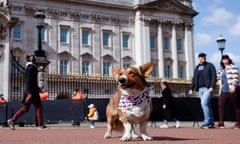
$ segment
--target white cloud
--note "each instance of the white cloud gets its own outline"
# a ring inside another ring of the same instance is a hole
[[[195,45],[196,44],[198,46],[205,46],[213,42],[214,41],[210,35],[205,33],[196,33]]]
[[[193,2],[192,1],[192,5],[195,10],[199,8],[198,7],[197,3]]]
[[[213,63],[213,65],[214,63],[216,67],[219,67],[220,65],[221,53],[219,52],[215,52],[217,53],[213,53],[211,56],[210,55],[208,59],[210,59],[208,61]]]
[[[212,7],[210,13],[210,15],[202,18],[202,20],[201,20],[204,25],[217,25],[226,26],[230,24],[234,17],[233,13],[229,11],[224,8],[216,8]]]
[[[227,31],[232,35],[237,36],[240,36],[240,16],[239,16],[236,23]]]

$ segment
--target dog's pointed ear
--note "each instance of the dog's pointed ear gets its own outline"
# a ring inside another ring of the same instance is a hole
[[[147,62],[149,63],[144,64],[139,67],[140,73],[142,75],[147,78],[147,76],[148,78],[151,73],[152,73],[154,66],[152,62]]]
[[[120,69],[118,68],[112,68],[112,72],[114,77],[116,80],[117,81],[118,81],[118,77],[120,73]]]

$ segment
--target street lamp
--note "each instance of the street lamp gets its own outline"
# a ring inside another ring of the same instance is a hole
[[[217,39],[216,41],[218,46],[219,51],[220,49],[221,55],[222,57],[223,53],[223,52],[225,48],[226,39],[221,35],[223,34],[220,34]]]
[[[38,35],[38,49],[39,50],[35,51],[35,55],[39,57],[46,57],[44,51],[42,49],[41,34],[41,32],[44,27],[44,23],[45,15],[43,11],[37,11],[35,14],[35,18],[37,19],[37,23]]]
[[[47,86],[47,73],[45,71],[46,66],[49,64],[49,61],[48,61],[46,56],[44,50],[42,50],[42,41],[41,36],[42,30],[44,27],[44,21],[45,17],[46,17],[44,12],[40,10],[38,10],[34,15],[37,20],[37,26],[36,26],[38,30],[38,50],[35,51],[36,59],[36,63],[38,66],[39,71],[38,76],[38,83],[39,87],[43,93],[46,90]]]

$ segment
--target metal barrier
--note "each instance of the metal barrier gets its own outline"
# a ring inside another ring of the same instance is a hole
[[[79,89],[84,95],[84,97],[89,98],[107,98],[107,99],[113,95],[116,92],[117,88],[117,83],[114,79],[113,77],[105,76],[100,76],[78,75],[67,75],[53,74],[49,74],[48,77],[48,91],[49,95],[48,100],[54,100],[58,99],[62,96],[66,99],[71,99],[72,93],[75,89]],[[11,89],[10,94],[9,101],[19,101],[22,99],[24,86],[23,83],[23,74],[12,74],[11,77]],[[171,81],[170,80],[169,85],[172,90],[174,97],[186,97],[189,89],[189,82],[185,81],[178,81],[174,80],[176,81]],[[148,79],[148,83],[152,86],[154,87],[152,93],[151,92],[152,97],[160,97],[161,95],[160,83],[161,79],[155,79],[151,78],[153,79]]]
[[[99,121],[106,121],[106,116],[105,112],[109,99],[94,98],[93,99],[75,100],[57,100],[53,101],[49,100],[43,102],[43,110],[44,122],[49,123],[67,122],[71,122],[76,121],[80,122],[84,120],[88,113],[87,105],[91,103],[95,104],[96,108],[98,109],[99,115]],[[203,119],[200,103],[200,98],[174,98],[173,102],[176,113],[177,118],[181,121],[190,121],[194,122],[202,121]],[[4,105],[0,110],[0,123],[6,123],[6,120],[14,114],[22,104],[18,102],[9,102]],[[162,120],[162,111],[161,106],[162,100],[159,98],[152,98],[153,106],[153,112],[152,112],[149,120],[153,122]],[[33,105],[28,112],[18,119],[17,123],[31,124],[35,124],[36,117],[35,116],[35,110]],[[225,105],[225,121],[235,121],[235,115],[234,110],[229,100]],[[211,102],[212,104],[213,112],[215,121],[218,121],[218,98],[214,97]]]

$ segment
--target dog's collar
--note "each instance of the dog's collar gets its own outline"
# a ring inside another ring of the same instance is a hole
[[[149,94],[153,87],[146,87],[141,95],[137,96],[130,96],[125,94],[121,94],[120,100],[119,104],[118,109],[128,109],[134,107],[132,106],[136,106],[142,104],[145,100],[149,103],[151,99],[151,96],[150,98]]]

